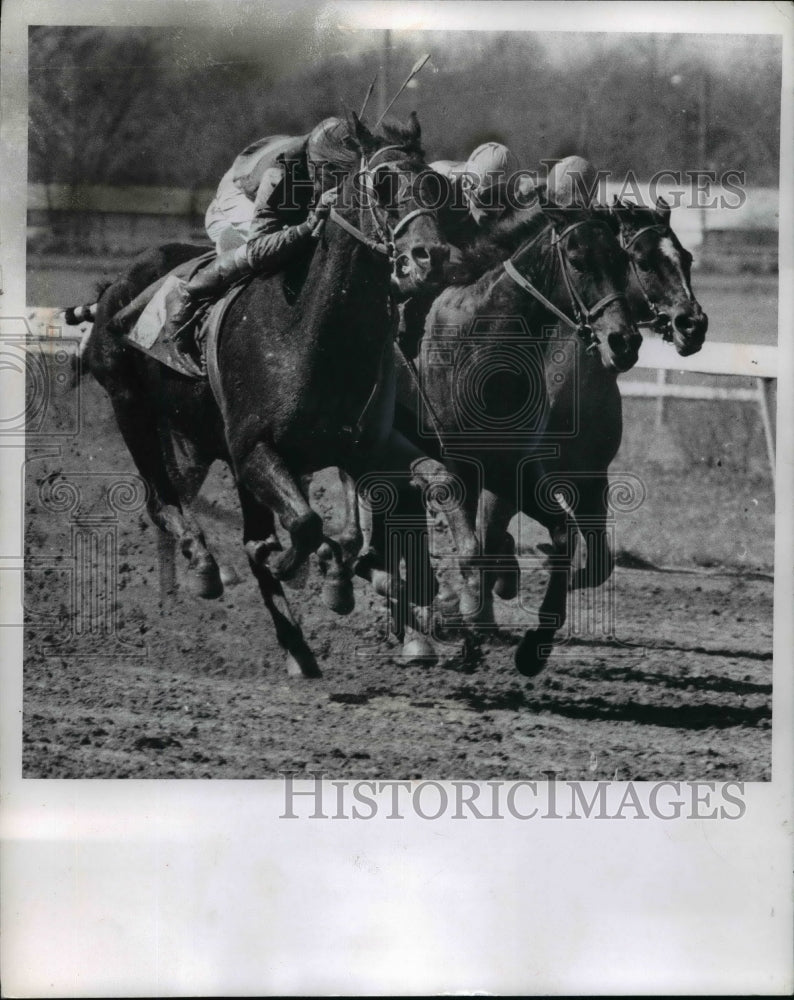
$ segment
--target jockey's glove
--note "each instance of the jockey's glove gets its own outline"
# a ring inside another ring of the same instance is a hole
[[[313,225],[319,221],[327,219],[330,214],[331,208],[337,203],[338,197],[338,191],[335,189],[330,189],[321,195],[308,220]]]

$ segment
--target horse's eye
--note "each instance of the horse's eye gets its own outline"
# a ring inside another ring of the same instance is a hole
[[[375,191],[381,205],[388,210],[396,208],[398,200],[399,190],[399,175],[394,171],[387,169],[383,169],[378,171],[373,179]]]

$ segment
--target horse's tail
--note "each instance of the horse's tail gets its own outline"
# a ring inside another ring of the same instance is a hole
[[[75,326],[95,323],[96,311],[100,300],[112,283],[110,280],[98,284],[95,290],[95,302],[67,307],[64,311],[64,321],[66,325]],[[91,330],[87,330],[81,338],[76,353],[71,356],[72,380],[72,386],[76,385],[87,371],[87,367],[83,361],[83,356]]]
[[[64,311],[64,320],[67,325],[73,326],[80,325],[84,323],[94,323],[96,309],[98,302],[94,303],[67,307]]]
[[[95,300],[91,303],[67,307],[64,311],[64,322],[68,325],[80,325],[84,323],[92,323],[95,321],[96,311],[99,301],[103,295],[111,285],[112,281],[103,281],[98,283],[95,288]]]

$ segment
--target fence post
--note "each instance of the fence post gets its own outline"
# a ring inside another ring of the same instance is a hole
[[[769,378],[759,377],[756,379],[758,398],[758,404],[765,436],[767,450],[773,482],[775,477],[775,447],[773,429],[771,417],[770,394],[773,379]]]
[[[657,369],[656,384],[660,389],[657,396],[656,405],[656,413],[655,424],[657,432],[661,431],[664,425],[665,405],[665,396],[664,387],[667,381],[667,374],[666,369]]]

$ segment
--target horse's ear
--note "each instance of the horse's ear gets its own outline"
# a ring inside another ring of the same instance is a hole
[[[617,198],[611,204],[605,208],[598,209],[600,217],[603,218],[615,235],[619,234],[621,226],[620,212],[623,207]]]
[[[543,205],[543,213],[555,226],[564,228],[571,222],[572,216],[570,209],[556,205],[546,201]]]
[[[658,196],[656,202],[656,210],[665,224],[669,224],[672,206],[661,196]]]
[[[421,128],[416,111],[411,111],[408,120],[408,137],[412,145],[420,146],[421,138]]]
[[[377,146],[377,142],[372,134],[367,127],[361,120],[354,110],[349,110],[347,114],[347,121],[350,135],[352,140],[362,153],[367,154],[372,153]]]

